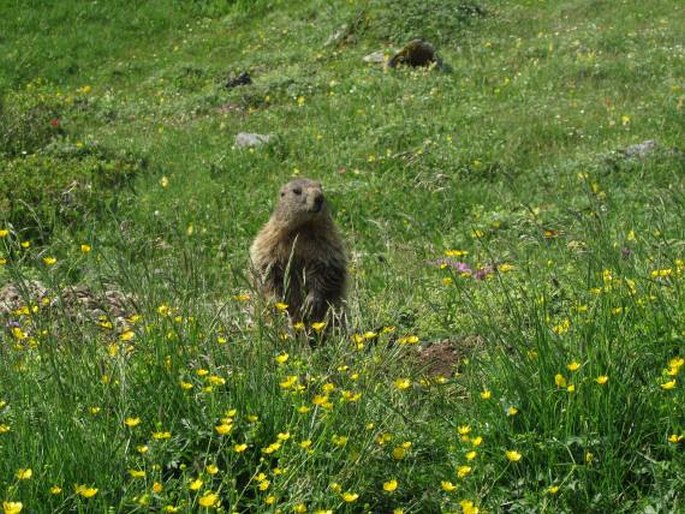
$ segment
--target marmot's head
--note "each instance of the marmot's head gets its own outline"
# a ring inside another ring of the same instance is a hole
[[[318,218],[327,218],[329,213],[320,182],[304,178],[291,181],[282,187],[280,191],[280,199],[276,210],[279,220],[286,222],[287,224],[298,225],[313,221]]]

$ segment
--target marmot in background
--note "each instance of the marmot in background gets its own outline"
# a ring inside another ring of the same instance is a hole
[[[327,203],[324,197],[320,182],[307,179],[295,179],[281,188],[279,202],[269,220],[256,237],[250,249],[250,255],[257,289],[265,295],[274,297],[288,305],[287,309],[294,322],[302,321],[308,323],[328,320],[329,308],[338,313],[345,295],[347,280],[347,258],[343,242],[334,223]]]

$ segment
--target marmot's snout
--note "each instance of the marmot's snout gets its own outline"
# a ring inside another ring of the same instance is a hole
[[[312,195],[312,205],[311,209],[313,213],[318,213],[322,210],[324,202],[324,197],[322,193],[321,192],[317,192]]]

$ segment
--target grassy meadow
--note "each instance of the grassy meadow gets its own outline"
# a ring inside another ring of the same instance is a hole
[[[0,502],[3,514],[71,512],[382,513],[685,513],[685,49],[685,8],[680,1],[362,0],[32,1],[0,1]],[[349,329],[312,348],[278,309],[257,299],[248,279],[248,247],[273,207],[280,186],[297,175],[321,180],[350,253]],[[377,50],[388,55],[416,36],[430,41],[451,69],[387,68],[362,59]],[[239,131],[272,135],[269,143],[255,148],[234,148]],[[228,88],[228,82],[246,70],[253,84]]]

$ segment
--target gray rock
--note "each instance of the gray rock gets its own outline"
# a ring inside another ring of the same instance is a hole
[[[249,133],[241,132],[236,135],[234,142],[234,148],[249,148],[258,147],[269,142],[273,137],[270,135],[266,135],[254,133]]]
[[[385,53],[382,51],[377,51],[363,57],[363,61],[368,63],[375,64],[384,64],[386,60]]]
[[[642,142],[628,147],[622,150],[621,153],[629,158],[645,158],[652,154],[660,145],[654,140],[647,140]]]
[[[325,41],[324,46],[328,47],[329,46],[334,46],[340,44],[349,34],[349,26],[346,24],[344,24],[334,33],[330,35],[326,42]]]

